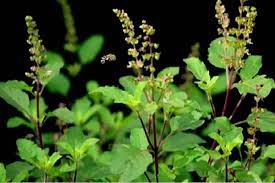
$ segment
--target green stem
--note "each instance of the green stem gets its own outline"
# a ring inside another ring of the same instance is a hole
[[[225,182],[228,182],[229,178],[228,180],[228,158],[226,158],[225,169]]]
[[[146,173],[148,172],[144,172],[145,177],[147,178],[148,182],[152,182],[148,174]]]
[[[228,70],[230,69],[227,67],[226,66],[226,70],[227,82],[226,81],[227,87],[226,94],[224,103],[222,112],[222,116],[224,116],[225,115],[229,100],[230,93],[231,89],[232,79],[233,72]]]
[[[139,112],[138,111],[136,112],[138,117],[140,121],[145,134],[150,147],[152,147],[150,148],[154,151],[155,148],[154,147],[151,141],[147,131],[145,125],[141,116]]]
[[[155,172],[156,182],[159,182],[158,177],[158,172],[159,174],[158,169],[159,169],[158,164],[158,147],[157,138],[157,134],[156,125],[155,116],[153,116],[155,115],[151,116],[150,120],[152,121],[153,126],[154,142],[154,158]]]
[[[79,162],[75,161],[75,168],[73,178],[73,182],[76,182],[77,175],[77,171],[78,163]]]
[[[44,182],[48,182],[48,176],[46,172],[44,172]]]
[[[233,120],[232,119],[240,106],[242,102],[246,96],[246,94],[243,94],[236,105],[232,113],[229,118],[229,120]]]

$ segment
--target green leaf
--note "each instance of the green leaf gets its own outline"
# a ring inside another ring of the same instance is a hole
[[[216,81],[214,86],[211,92],[212,95],[215,95],[220,94],[226,91],[227,86],[226,85],[226,73],[221,73],[223,74],[218,75],[218,77],[217,81]]]
[[[48,158],[48,157],[46,153],[44,151],[31,141],[26,139],[18,139],[16,142],[18,149],[20,158],[24,160],[42,170],[46,170],[45,164],[46,166]]]
[[[10,80],[6,82],[9,86],[20,89],[25,91],[32,92],[32,88],[33,90],[32,86],[27,85],[24,81]]]
[[[236,51],[234,47],[232,46],[233,44],[236,40],[234,37],[228,37],[226,41],[227,44],[225,44],[224,37],[222,37],[214,40],[210,43],[210,47],[208,49],[208,59],[212,65],[213,65],[216,67],[225,69],[226,61],[226,60],[234,57]]]
[[[257,74],[262,66],[262,57],[260,56],[251,55],[246,59],[244,67],[241,69],[240,74],[241,79],[244,80],[252,79],[256,74],[257,76]]]
[[[160,163],[159,166],[159,178],[161,182],[172,182],[176,177],[175,173],[164,163]]]
[[[261,156],[262,159],[268,158],[275,159],[275,145],[270,145],[265,148],[264,149],[264,150]]]
[[[225,134],[225,133],[229,133],[232,128],[232,126],[229,120],[227,119],[229,118],[223,117],[218,117],[214,118],[211,122],[203,131],[203,135],[209,135],[210,133],[220,131]]]
[[[33,123],[25,120],[26,119],[24,119],[20,117],[13,117],[9,119],[7,123],[7,127],[10,128],[15,128],[22,125],[23,126],[30,127],[28,128],[34,129],[35,127]]]
[[[201,111],[205,112],[206,113],[211,113],[212,110],[207,98],[206,94],[196,86],[192,83],[187,83],[183,85],[184,92],[185,91],[187,94],[189,99],[195,101],[199,104]]]
[[[252,113],[248,116],[247,121],[249,125],[254,126],[260,129],[261,132],[268,132],[275,133],[275,114],[272,112],[265,110],[265,111],[257,113]],[[258,118],[259,122],[258,120],[257,124],[254,123],[255,120],[253,119]]]
[[[157,78],[161,78],[165,76],[169,76],[173,78],[175,76],[179,74],[179,67],[168,67],[164,69],[158,73]]]
[[[132,129],[131,132],[130,139],[131,145],[139,149],[143,150],[147,149],[148,145],[149,145],[145,134],[142,128],[134,128],[136,129]]]
[[[46,111],[48,107],[45,103],[44,99],[41,96],[39,99],[39,113],[40,121],[41,123],[46,115]],[[37,111],[36,106],[37,104],[35,99],[33,99],[30,101],[29,110],[29,111],[33,119],[36,119],[37,117]]]
[[[236,173],[236,177],[239,182],[262,182],[262,181],[258,175],[250,171],[240,171]]]
[[[38,75],[39,77],[42,85],[46,86],[48,82],[54,78],[55,76],[59,74],[60,70],[63,66],[64,65],[64,61],[62,57],[58,54],[53,52],[47,52],[46,54],[47,58],[46,63],[40,70],[39,68]]]
[[[220,76],[215,76],[213,77],[208,81],[206,83],[202,81],[197,82],[198,86],[207,93],[212,94],[212,89],[214,88],[219,77]]]
[[[50,82],[47,85],[47,89],[52,93],[59,94],[64,96],[68,96],[67,95],[70,89],[71,85],[70,81],[68,77],[61,73],[59,73],[59,74],[52,78]]]
[[[98,142],[99,140],[100,139],[93,138],[89,138],[85,140],[80,147],[78,151],[79,151],[80,155],[81,156],[82,156],[87,153],[87,152],[90,148],[92,146]]]
[[[180,131],[189,130],[193,130],[203,125],[204,121],[196,118],[191,114],[193,113],[186,113],[180,116],[176,116],[171,119],[170,118],[170,123],[171,131]],[[194,110],[193,112],[195,112]]]
[[[50,116],[54,116],[66,123],[74,123],[75,119],[75,117],[74,113],[69,110],[69,109],[65,107],[61,107],[57,109],[52,112]]]
[[[82,97],[84,98],[77,99],[73,105],[72,108],[72,112],[74,113],[76,122],[78,124],[80,124],[87,120],[90,116],[86,117],[85,116],[88,111],[91,107],[91,103],[89,99],[86,97]]]
[[[67,154],[67,153],[71,155],[73,157],[74,157],[74,153],[75,153],[74,149],[68,142],[64,141],[58,141],[57,144],[57,146],[66,152],[65,154]]]
[[[45,52],[46,58],[46,62],[49,63],[57,63],[64,64],[65,62],[62,56],[58,53],[51,51],[47,51]]]
[[[4,166],[1,162],[0,164],[0,182],[6,182],[7,181],[6,178],[6,171]]]
[[[144,173],[149,165],[152,163],[152,157],[150,153],[146,151],[138,149],[134,147],[130,147],[126,145],[117,145],[113,151],[112,152],[113,154],[112,159],[110,164],[111,172],[114,174],[119,175],[119,182],[129,182],[135,179]]]
[[[189,147],[191,147],[197,144],[205,143],[205,141],[203,139],[196,135],[191,133],[187,133],[179,132],[174,135],[170,136],[165,139],[162,147],[164,151],[172,152],[175,151],[183,151],[187,149]]]
[[[20,182],[25,180],[26,181],[29,175],[29,173],[34,167],[25,162],[17,161],[8,165],[7,165],[6,169],[7,173],[7,178],[13,181],[14,182]]]
[[[102,49],[104,41],[104,37],[101,35],[92,35],[81,44],[79,48],[78,53],[80,61],[82,64],[86,64],[90,63],[95,60],[97,56]]]
[[[47,169],[51,169],[60,158],[63,157],[58,153],[60,152],[54,152],[49,158],[49,159],[46,166],[47,166]]]
[[[218,142],[219,145],[223,151],[226,157],[230,155],[232,150],[236,147],[240,147],[243,142],[244,138],[242,132],[242,128],[236,127],[233,125],[231,125],[231,129],[228,131],[221,131],[220,135],[216,132],[210,133],[209,136],[210,137]]]
[[[235,83],[233,86],[237,88],[240,94],[244,94],[248,93],[252,94],[257,95],[257,87],[260,86],[262,87],[259,90],[259,96],[261,96],[263,98],[267,97],[271,91],[274,87],[274,80],[270,78],[266,78],[266,76],[264,75],[257,75],[252,79],[244,80],[244,81],[239,83]]]
[[[143,93],[143,90],[146,85],[146,82],[142,82],[138,83],[134,91],[134,93],[132,96],[131,94],[116,87],[110,86],[100,87],[90,93],[101,93],[105,96],[109,97],[114,100],[115,103],[119,103],[124,104],[130,107],[130,108],[134,108],[138,106],[141,102],[141,97]]]
[[[197,79],[201,81],[205,81],[206,82],[210,81],[210,77],[209,72],[206,67],[204,63],[197,58],[195,57],[191,57],[184,60],[184,61],[187,65],[187,69],[192,72],[192,73],[195,77]]]
[[[21,112],[28,112],[29,102],[29,98],[27,94],[20,89],[14,87],[14,85],[9,83],[10,82],[3,83],[5,82],[0,82],[0,97],[6,101],[9,104],[14,107]]]
[[[136,78],[132,76],[122,76],[124,77],[120,77],[119,80],[120,85],[122,85],[125,91],[130,92],[128,93],[134,94],[135,88],[137,84]]]

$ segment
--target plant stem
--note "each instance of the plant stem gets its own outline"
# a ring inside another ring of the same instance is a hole
[[[36,79],[35,83],[36,85],[35,97],[36,103],[36,132],[39,143],[39,146],[42,148],[44,148],[43,140],[42,135],[42,129],[40,121],[40,84],[39,79]]]
[[[48,176],[46,172],[44,172],[44,182],[48,182]]]
[[[164,135],[164,130],[165,132],[166,125],[168,121],[169,120],[164,120],[164,121],[161,132],[158,143],[157,147],[160,148],[161,143]]]
[[[232,119],[234,116],[236,112],[240,106],[242,102],[246,96],[244,93],[240,98],[233,111],[229,118],[229,120],[233,120]]]
[[[248,121],[245,120],[244,120],[234,123],[235,126],[246,123]]]
[[[155,148],[154,147],[151,141],[147,131],[145,125],[141,116],[139,112],[137,110],[137,115],[140,121],[145,134],[150,147],[152,147],[150,148],[154,151]]]
[[[226,158],[225,169],[225,182],[228,182],[228,158]]]
[[[227,66],[226,69],[227,83],[226,81],[227,86],[226,95],[224,103],[222,112],[222,116],[224,116],[227,108],[230,94],[232,81],[232,76],[233,72],[231,70],[230,72]]]
[[[144,174],[146,178],[147,178],[148,182],[152,182],[149,176],[145,171]]]
[[[75,168],[73,178],[73,182],[76,182],[77,175],[77,171],[78,163],[79,162],[75,161]]]
[[[155,172],[156,182],[158,182],[158,149],[157,136],[156,123],[155,119],[155,115],[152,115],[150,118],[151,122],[152,120],[153,125],[154,141],[154,156]]]
[[[207,97],[212,109],[212,113],[213,117],[216,117],[216,110],[214,105],[213,100],[211,95],[207,93]]]

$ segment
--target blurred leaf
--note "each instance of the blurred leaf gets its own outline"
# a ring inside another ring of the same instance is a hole
[[[104,41],[104,37],[101,35],[92,35],[81,44],[78,51],[79,58],[81,63],[83,64],[87,64],[95,60],[99,53],[102,49]]]
[[[130,139],[131,145],[137,148],[142,150],[146,150],[148,146],[149,145],[145,134],[142,128],[134,128],[136,129],[132,129],[131,132]]]
[[[8,82],[0,82],[0,97],[4,100],[10,105],[14,107],[21,112],[28,112],[29,103],[30,103],[28,95],[20,89],[14,87],[14,83],[11,84],[8,80]]]
[[[268,158],[275,159],[275,145],[270,145],[266,147],[262,153],[261,158],[263,159]]]
[[[13,181],[11,182],[21,182],[25,180],[26,181],[30,175],[29,176],[29,172],[35,167],[33,167],[27,163],[19,161],[17,161],[8,165],[7,166],[7,178],[11,180]]]
[[[225,69],[225,65],[227,64],[225,59],[233,58],[235,55],[236,50],[235,49],[233,46],[230,46],[237,40],[233,37],[228,37],[226,41],[227,44],[225,46],[224,41],[224,37],[221,37],[214,40],[210,43],[210,47],[208,49],[208,59],[212,65],[213,65],[216,67]]]
[[[240,74],[241,79],[244,80],[252,79],[259,71],[262,66],[262,57],[260,56],[250,55],[246,60],[244,63],[245,63],[244,67],[241,69]]]
[[[52,93],[59,94],[64,96],[68,96],[67,95],[70,89],[70,85],[71,85],[70,81],[68,77],[61,73],[59,73],[59,74],[52,78],[50,82],[47,85],[48,90]]]
[[[213,95],[215,95],[225,92],[227,87],[226,84],[226,73],[223,73],[219,75],[217,81],[216,81],[211,93]]]
[[[179,67],[168,67],[164,69],[158,73],[157,78],[161,78],[165,76],[169,76],[173,78],[175,76],[179,74]]]
[[[48,167],[46,168],[52,168],[57,161],[62,157],[59,153],[60,152],[54,152],[49,158],[46,166]]]
[[[114,147],[116,148],[112,151],[113,154],[112,159],[110,164],[111,172],[114,174],[119,175],[119,182],[129,182],[135,179],[144,173],[149,165],[152,163],[152,157],[150,153],[146,151],[138,149],[134,147],[130,147],[126,145],[118,145]]]
[[[262,181],[258,175],[250,171],[240,171],[236,173],[236,177],[239,182],[262,182]]]
[[[15,128],[22,125],[23,126],[25,126],[29,128],[34,129],[35,127],[33,123],[24,119],[20,117],[14,117],[10,118],[7,122],[7,127],[10,128]]]
[[[7,173],[7,178],[11,180],[13,180],[13,182],[19,182],[23,181],[27,179],[29,175],[29,171],[31,171],[34,167],[25,162],[17,161],[13,163],[7,165],[6,169]]]
[[[46,52],[46,58],[47,56],[46,63],[46,64],[38,70],[38,75],[40,79],[42,85],[46,86],[48,82],[52,79],[57,75],[59,74],[60,70],[63,66],[64,65],[64,61],[62,57],[58,54],[53,52]]]
[[[61,107],[59,108],[54,110],[50,115],[50,116],[54,116],[66,123],[74,123],[75,121],[75,117],[74,113],[69,110],[69,109],[65,107]]]
[[[46,62],[49,63],[49,62],[53,63],[57,63],[64,64],[65,62],[63,58],[59,53],[51,51],[47,51],[45,52],[46,58]]]
[[[261,132],[268,132],[275,133],[275,114],[272,112],[265,110],[264,112],[254,113],[252,113],[248,116],[247,121],[250,126],[254,126],[260,129]],[[257,117],[259,121],[255,125],[255,120],[253,120]]]
[[[10,80],[6,82],[6,84],[12,87],[26,91],[31,92],[32,92],[33,87],[31,86],[30,86],[23,81],[14,80]]]
[[[76,63],[72,64],[67,65],[67,67],[66,67],[68,72],[70,76],[74,77],[78,75],[81,71],[82,69],[82,65],[78,63]]]
[[[72,108],[72,112],[74,113],[76,122],[77,124],[81,124],[83,122],[87,120],[87,119],[83,119],[86,118],[86,117],[84,117],[87,112],[90,108],[91,107],[91,103],[89,99],[86,97],[82,97],[84,98],[77,99],[73,105]],[[87,117],[88,118],[90,116]]]
[[[164,163],[160,163],[159,166],[159,178],[161,182],[172,182],[176,177],[175,173]]]
[[[4,166],[1,162],[0,164],[0,182],[6,182],[7,181],[6,178],[6,171]]]
[[[122,76],[124,77],[120,77],[119,80],[120,85],[122,85],[125,91],[130,92],[128,93],[134,94],[135,88],[137,84],[136,78],[132,76]]]
[[[87,153],[87,152],[92,145],[96,144],[99,140],[100,139],[93,138],[89,138],[87,139],[83,142],[79,148],[78,152],[80,153],[80,157]]]
[[[189,147],[191,147],[197,144],[205,143],[205,141],[203,139],[196,135],[191,133],[187,133],[179,132],[174,135],[168,137],[164,140],[163,145],[162,147],[164,151],[172,152],[175,151],[183,151],[187,149]]]

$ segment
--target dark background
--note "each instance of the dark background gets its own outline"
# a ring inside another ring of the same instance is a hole
[[[77,98],[85,94],[85,84],[89,79],[97,80],[100,84],[117,85],[119,76],[132,73],[126,69],[127,59],[127,47],[124,41],[124,36],[119,22],[112,12],[112,8],[122,8],[126,10],[137,27],[144,18],[157,29],[157,33],[155,37],[155,41],[160,43],[160,48],[162,53],[161,59],[157,65],[157,70],[168,66],[180,66],[183,73],[184,69],[184,65],[181,59],[186,58],[190,50],[190,46],[196,42],[200,42],[201,46],[201,58],[206,61],[207,55],[207,49],[210,41],[217,37],[217,26],[214,8],[215,0],[186,0],[182,1],[176,0],[165,1],[141,0],[69,0],[75,19],[77,31],[80,41],[82,41],[90,35],[98,33],[105,35],[105,43],[104,48],[97,60],[85,67],[80,76],[76,79],[68,98],[60,98],[54,95],[50,95],[46,92],[47,103],[53,108],[57,107],[57,102],[73,101]],[[25,80],[24,72],[29,70],[30,65],[28,51],[28,46],[25,41],[27,37],[24,19],[25,15],[32,15],[37,22],[39,27],[41,36],[47,49],[62,52],[63,48],[65,29],[63,21],[63,17],[61,9],[55,0],[26,0],[22,1],[10,0],[5,1],[1,1],[1,18],[0,81],[12,80],[14,79]],[[273,68],[275,60],[274,44],[274,9],[270,1],[264,0],[260,0],[253,2],[258,9],[258,14],[256,28],[253,37],[254,45],[251,46],[251,53],[256,54],[263,55],[263,69],[260,71],[275,79],[275,72]],[[16,153],[15,139],[20,137],[24,137],[29,131],[24,128],[10,129],[6,129],[6,121],[12,116],[18,114],[15,110],[1,99],[0,102],[0,161],[7,163],[14,160]],[[104,65],[100,63],[100,56],[113,52],[117,57],[117,61],[110,63]],[[238,0],[224,0],[232,17],[237,12]],[[246,117],[250,109],[247,104],[252,104],[249,100],[243,104],[239,113],[240,117]],[[275,112],[273,101],[275,97],[272,93],[264,102],[266,107]],[[214,102],[219,108],[222,104],[224,95],[214,97]],[[234,92],[231,101],[234,105],[237,99]],[[265,136],[262,138],[270,138],[268,141],[272,141],[270,136]],[[176,83],[182,83],[179,77]]]

